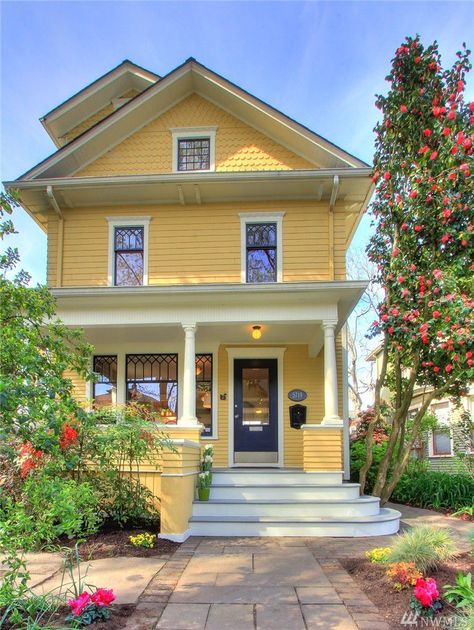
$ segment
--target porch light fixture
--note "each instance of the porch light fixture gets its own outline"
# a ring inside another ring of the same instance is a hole
[[[254,325],[252,328],[252,335],[253,339],[260,339],[262,334],[261,330],[261,326],[257,325]]]

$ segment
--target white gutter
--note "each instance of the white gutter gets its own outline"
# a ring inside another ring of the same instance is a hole
[[[334,281],[335,273],[335,259],[334,236],[334,209],[337,199],[340,183],[339,175],[334,175],[333,182],[329,205],[329,224],[328,228],[329,232],[329,267],[330,279]]]
[[[119,176],[93,177],[80,177],[54,178],[26,180],[21,179],[4,182],[5,188],[32,189],[46,186],[67,187],[93,187],[116,184],[126,186],[131,184],[164,183],[207,183],[254,181],[295,180],[334,179],[336,175],[338,179],[343,178],[358,178],[369,177],[372,168],[367,167],[355,168],[349,167],[347,168],[339,168],[295,171],[243,172],[230,173],[226,172],[202,173],[197,174],[189,173],[162,174]]]
[[[62,282],[63,256],[64,247],[63,245],[64,239],[64,218],[60,207],[54,195],[53,186],[49,185],[46,188],[46,193],[52,207],[58,216],[58,232],[57,249],[56,272],[56,286],[61,288]]]

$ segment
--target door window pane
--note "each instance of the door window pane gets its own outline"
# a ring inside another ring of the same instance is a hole
[[[93,357],[93,370],[98,376],[98,380],[93,385],[93,403],[95,407],[102,407],[114,404],[116,403],[117,373],[117,355],[98,355]]]
[[[204,425],[202,435],[212,435],[212,400],[213,396],[212,387],[213,370],[212,361],[212,354],[197,354],[195,366],[196,372],[196,415],[200,423]]]
[[[242,407],[242,421],[243,425],[268,425],[270,420],[269,399],[269,368],[243,368],[242,373],[242,392],[243,396]]]
[[[175,422],[177,418],[178,385],[177,378],[178,371],[177,364],[178,354],[143,354],[141,355],[127,355],[127,400],[146,405],[153,411],[157,412],[165,422]]]

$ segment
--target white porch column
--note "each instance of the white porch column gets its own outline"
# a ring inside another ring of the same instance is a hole
[[[335,329],[337,322],[333,320],[323,321],[322,326],[324,333],[324,389],[325,413],[322,424],[338,424],[342,425],[342,421],[338,413],[338,395],[337,372],[336,357],[335,334]]]
[[[185,334],[184,363],[182,408],[182,414],[178,421],[178,425],[185,426],[196,426],[198,422],[196,415],[196,389],[195,366],[195,340],[196,324],[187,324],[182,324]]]

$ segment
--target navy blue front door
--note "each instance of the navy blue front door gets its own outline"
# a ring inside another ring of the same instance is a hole
[[[277,359],[235,359],[234,364],[234,462],[244,464],[274,464],[278,462],[278,412]]]

